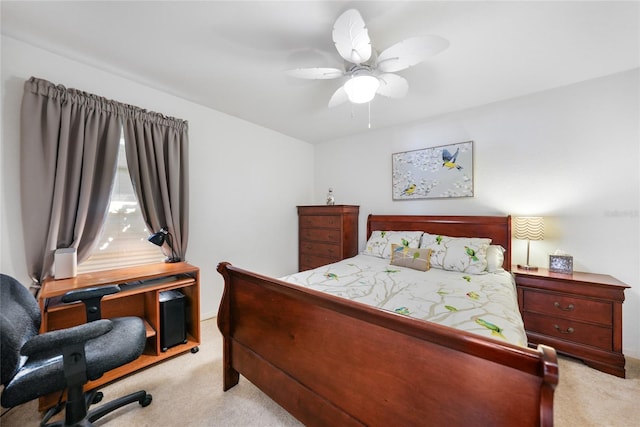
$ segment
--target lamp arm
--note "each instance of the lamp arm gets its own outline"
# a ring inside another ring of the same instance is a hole
[[[167,242],[171,250],[171,261],[169,262],[175,262],[179,261],[176,253],[173,246],[173,239],[171,233],[167,231],[167,237],[168,235]]]

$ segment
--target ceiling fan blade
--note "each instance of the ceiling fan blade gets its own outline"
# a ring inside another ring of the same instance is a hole
[[[344,71],[336,68],[300,68],[296,69],[286,70],[284,73],[292,77],[300,78],[305,79],[332,79],[341,77],[344,75]]]
[[[359,64],[367,61],[371,56],[372,50],[369,35],[363,19],[359,12],[354,9],[349,9],[342,14],[336,21],[334,25],[332,34],[334,43],[339,54],[346,60],[355,64]]]
[[[392,98],[401,98],[407,95],[408,89],[408,83],[406,79],[398,75],[389,73],[386,73],[379,76],[378,77],[380,84],[376,92],[381,95]]]
[[[395,44],[382,52],[378,57],[378,70],[385,72],[394,72],[402,70],[417,64],[440,52],[448,47],[449,43],[446,39],[436,36],[426,36],[410,38]]]
[[[348,101],[348,96],[343,86],[342,86],[336,90],[332,96],[330,100],[328,105],[330,108],[333,107],[340,105]]]

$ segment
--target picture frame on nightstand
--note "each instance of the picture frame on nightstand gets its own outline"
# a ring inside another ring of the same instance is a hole
[[[573,274],[573,257],[569,255],[549,255],[549,271],[551,272],[567,274]]]

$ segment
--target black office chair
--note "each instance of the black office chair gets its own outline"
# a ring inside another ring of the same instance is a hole
[[[100,303],[102,296],[120,291],[116,285],[70,291],[62,297],[63,302],[82,301],[85,305],[88,323],[66,329],[53,331],[38,335],[41,319],[39,307],[35,299],[24,286],[10,276],[0,274],[0,287],[1,382],[4,387],[1,398],[2,407],[10,408],[51,393],[66,391],[65,420],[51,424],[51,426],[91,426],[92,422],[120,407],[135,402],[144,407],[151,403],[153,397],[144,391],[139,391],[104,404],[90,411],[87,407],[102,400],[102,393],[95,390],[84,393],[83,385],[102,376],[105,372],[137,359],[143,352],[146,340],[144,323],[139,317],[126,317],[110,319],[100,319]],[[62,404],[46,413],[40,425],[45,425],[51,417],[61,410]]]

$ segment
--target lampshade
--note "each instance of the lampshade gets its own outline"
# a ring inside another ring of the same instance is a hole
[[[531,240],[543,240],[544,236],[544,221],[543,217],[516,217],[514,221],[514,236],[516,239]]]
[[[168,230],[164,228],[161,228],[161,230],[151,235],[147,240],[155,245],[160,246],[164,244],[165,240],[165,236],[169,235],[168,234]]]
[[[344,84],[344,88],[350,101],[353,103],[367,103],[373,99],[380,84],[377,78],[368,73],[362,73],[352,77]]]

